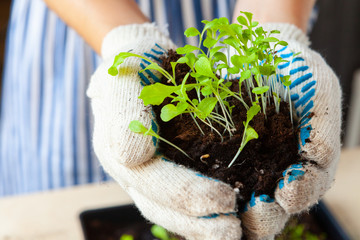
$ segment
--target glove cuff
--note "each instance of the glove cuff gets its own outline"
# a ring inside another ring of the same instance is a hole
[[[265,31],[274,30],[279,30],[281,34],[277,34],[275,37],[279,38],[279,40],[290,41],[295,41],[305,45],[308,46],[310,45],[310,41],[307,35],[300,29],[294,25],[293,24],[283,23],[266,23],[262,25]]]
[[[104,60],[120,52],[121,46],[131,44],[134,46],[138,45],[135,43],[147,38],[154,40],[155,39],[159,43],[168,41],[168,36],[159,30],[155,23],[146,23],[144,24],[134,24],[119,26],[111,30],[104,38],[101,49],[101,54]]]

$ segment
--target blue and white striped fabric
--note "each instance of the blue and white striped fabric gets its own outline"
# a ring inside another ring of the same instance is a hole
[[[85,93],[90,77],[101,60],[96,55],[73,30],[66,26],[53,12],[49,11],[41,0],[13,0],[7,39],[2,91],[0,129],[0,196],[32,192],[92,182],[97,182],[108,179],[102,170],[92,150],[91,142],[92,124],[91,113],[88,99]],[[182,32],[190,26],[201,27],[200,20],[231,16],[235,0],[138,0],[139,5],[146,15],[163,27],[168,24],[171,38],[180,47],[186,42]]]

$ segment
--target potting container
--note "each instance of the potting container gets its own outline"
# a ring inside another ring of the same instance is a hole
[[[113,239],[119,240],[121,234],[132,232],[139,233],[139,231],[144,231],[144,239],[146,239],[149,234],[149,239],[153,240],[149,231],[151,224],[144,219],[134,205],[124,205],[120,206],[117,206],[99,209],[88,210],[81,213],[80,218],[85,240],[104,239],[108,240]],[[341,240],[351,240],[322,201],[311,209],[310,214],[323,232],[327,235],[326,239]],[[98,234],[101,229],[105,229],[103,234],[107,234],[107,236]]]

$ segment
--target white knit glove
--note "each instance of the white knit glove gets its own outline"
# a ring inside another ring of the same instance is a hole
[[[95,151],[104,168],[131,196],[145,217],[158,224],[189,239],[224,240],[240,239],[242,233],[239,220],[231,214],[236,211],[234,190],[226,184],[206,177],[154,155],[156,149],[150,136],[146,137],[131,132],[128,128],[130,121],[138,120],[148,127],[152,124],[152,115],[138,98],[141,88],[140,82],[146,84],[157,78],[156,74],[148,72],[139,77],[138,72],[147,64],[136,58],[127,59],[121,66],[117,77],[108,76],[107,70],[113,63],[114,56],[120,52],[128,51],[149,56],[155,59],[167,49],[175,47],[168,38],[158,31],[156,27],[150,24],[118,27],[108,34],[103,43],[102,54],[105,61],[92,77],[88,93],[91,99],[95,118],[94,145]],[[263,27],[282,31],[280,39],[289,42],[289,47],[279,50],[285,59],[291,60],[289,64],[279,65],[280,71],[284,75],[290,73],[293,82],[290,92],[301,122],[300,145],[304,157],[314,162],[304,165],[293,165],[287,169],[275,192],[275,200],[265,195],[253,197],[246,207],[246,211],[241,215],[242,225],[249,239],[271,239],[282,229],[290,214],[297,213],[307,209],[319,199],[331,185],[340,152],[340,102],[341,96],[338,81],[335,75],[320,56],[308,48],[308,40],[302,32],[293,26],[284,24],[271,24]],[[303,53],[292,59],[290,51]],[[314,115],[307,115],[311,111]],[[303,114],[309,117],[302,118]]]
[[[330,187],[333,181],[336,168],[340,155],[341,107],[341,92],[338,79],[334,73],[319,54],[309,49],[309,40],[300,29],[288,24],[264,24],[264,29],[272,30],[277,29],[282,33],[275,37],[288,42],[288,47],[278,47],[278,53],[289,63],[282,63],[277,67],[281,75],[291,75],[291,98],[294,104],[300,128],[299,143],[303,157],[310,161],[306,164],[291,165],[283,174],[284,178],[279,183],[275,193],[275,199],[271,199],[265,195],[252,198],[241,217],[244,232],[252,239],[273,239],[275,234],[281,231],[290,214],[294,214],[308,209],[319,200]],[[301,54],[293,57],[296,52],[301,52]]]
[[[152,138],[131,132],[128,127],[131,120],[139,120],[148,128],[152,123],[151,109],[144,107],[142,100],[138,99],[142,88],[140,83],[147,84],[160,76],[155,73],[145,72],[139,76],[138,71],[147,64],[137,58],[128,58],[120,67],[118,76],[114,77],[108,74],[108,69],[112,64],[116,54],[130,50],[134,53],[145,55],[155,60],[168,49],[175,48],[174,44],[152,24],[145,24],[120,27],[113,30],[105,37],[102,48],[103,62],[92,77],[87,94],[92,100],[92,105],[95,121],[93,141],[95,151],[104,168],[130,195],[144,216],[151,221],[164,227],[169,230],[184,236],[188,239],[201,240],[217,240],[221,239],[236,240],[241,238],[240,220],[233,215],[236,206],[235,193],[230,186],[222,182],[202,176],[202,175],[154,155],[156,149]]]

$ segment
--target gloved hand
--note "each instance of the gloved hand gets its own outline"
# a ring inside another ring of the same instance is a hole
[[[144,72],[139,76],[138,72],[147,64],[138,58],[128,58],[120,67],[118,76],[114,77],[108,74],[108,69],[112,64],[116,54],[130,50],[134,53],[144,55],[155,60],[167,50],[176,46],[152,24],[119,27],[111,31],[104,39],[102,49],[102,56],[105,60],[92,77],[87,94],[91,99],[94,116],[94,129],[93,142],[95,151],[103,167],[128,193],[142,213],[147,219],[189,239],[200,240],[217,240],[221,239],[236,240],[241,236],[240,220],[233,215],[236,207],[235,193],[231,187],[224,183],[207,177],[166,160],[155,154],[156,147],[151,137],[134,133],[129,130],[129,123],[133,120],[138,120],[148,127],[152,125],[152,118],[151,109],[144,107],[142,100],[138,99],[142,88],[141,84],[149,84],[159,77],[158,73]]]
[[[127,59],[120,69],[119,75],[115,77],[108,75],[107,70],[112,64],[115,55],[131,49],[133,53],[144,54],[156,60],[165,50],[174,47],[170,40],[151,24],[118,27],[108,34],[103,43],[102,54],[105,61],[92,77],[88,93],[91,99],[95,118],[94,141],[95,151],[104,168],[131,196],[145,217],[158,224],[189,239],[240,239],[242,233],[239,220],[232,213],[236,211],[235,200],[235,193],[229,185],[203,176],[193,171],[177,165],[154,155],[156,147],[150,136],[145,137],[131,132],[128,128],[130,121],[138,120],[148,127],[152,124],[152,114],[138,98],[143,84],[149,84],[159,76],[154,73],[148,72],[138,75],[138,71],[147,64],[136,58]],[[292,97],[299,115],[302,128],[300,134],[302,155],[313,162],[306,165],[295,165],[288,168],[275,193],[275,200],[264,196],[254,197],[247,206],[247,210],[241,215],[243,229],[251,239],[270,239],[282,229],[289,215],[307,209],[318,200],[331,185],[340,151],[340,91],[337,78],[320,56],[308,49],[306,36],[292,25],[270,25],[271,29],[279,29],[282,33],[281,40],[288,41],[289,46],[281,51],[292,62],[279,66],[281,73],[286,74],[290,73],[294,82],[291,88]],[[292,60],[290,50],[303,53]],[[308,115],[309,111],[314,114]]]
[[[297,121],[300,128],[299,139],[299,146],[301,154],[308,161],[304,164],[293,165],[283,172],[284,177],[279,183],[275,193],[275,199],[271,199],[267,196],[253,197],[241,217],[244,232],[252,239],[271,239],[283,228],[284,224],[290,215],[307,210],[320,199],[331,186],[340,154],[341,108],[341,92],[338,79],[334,73],[319,54],[309,49],[309,40],[301,30],[290,24],[263,24],[264,30],[278,29],[281,33],[275,37],[281,40],[287,41],[289,45],[285,47],[278,46],[278,54],[290,62],[279,64],[278,73],[284,75],[291,75],[292,83],[290,87],[291,99],[295,108]],[[296,56],[292,56],[298,52],[302,53]]]

